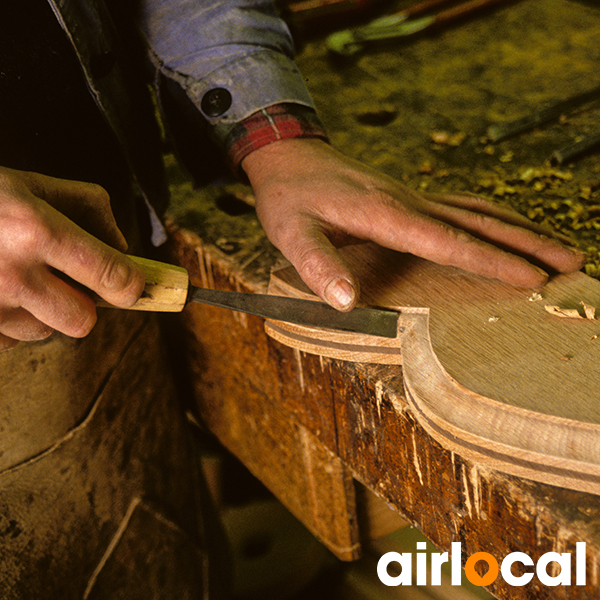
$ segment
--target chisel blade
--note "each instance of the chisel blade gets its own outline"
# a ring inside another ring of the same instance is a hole
[[[324,328],[391,338],[397,337],[399,313],[392,310],[362,307],[357,307],[348,312],[340,312],[324,302],[260,294],[224,291],[190,287],[187,302],[196,302],[221,307],[270,319],[294,323],[300,325]]]

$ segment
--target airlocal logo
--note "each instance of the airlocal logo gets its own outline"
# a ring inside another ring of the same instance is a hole
[[[536,574],[540,582],[547,586],[572,586],[572,570],[575,574],[575,585],[582,586],[586,585],[586,544],[579,541],[576,545],[574,568],[571,553],[548,552],[540,556],[536,564],[525,552],[515,552],[508,554],[502,561],[500,565],[495,557],[486,552],[478,552],[468,557],[464,568],[465,576],[474,586],[489,586],[501,575],[505,582],[512,586],[523,586],[528,584]],[[462,561],[461,543],[455,541],[451,546],[450,559],[447,553],[430,553],[431,561],[428,569],[427,560],[428,554],[424,552],[417,552],[415,573],[416,585],[427,585],[427,574],[431,575],[429,585],[441,585],[441,565],[450,562],[451,584],[456,586],[461,585]],[[381,557],[377,566],[378,577],[386,586],[412,585],[413,579],[412,553],[388,552]],[[520,563],[525,567],[536,567],[520,575],[513,575],[512,566]],[[390,575],[387,568],[393,563],[400,564],[400,574]],[[481,575],[474,569],[479,562],[488,564],[485,574]],[[426,550],[426,542],[417,542],[417,550]],[[556,566],[549,568],[555,562],[560,569],[558,574]]]

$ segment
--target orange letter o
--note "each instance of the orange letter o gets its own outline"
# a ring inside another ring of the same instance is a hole
[[[498,575],[499,571],[499,566],[497,560],[490,554],[486,552],[477,552],[469,557],[466,562],[464,570],[467,578],[474,586],[484,586],[489,585],[494,582]],[[475,565],[482,560],[488,564],[488,569],[484,576],[480,576],[475,570]]]

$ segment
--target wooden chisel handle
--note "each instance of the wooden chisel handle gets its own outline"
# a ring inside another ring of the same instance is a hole
[[[146,285],[141,297],[129,310],[153,311],[158,312],[180,312],[185,306],[188,294],[189,282],[188,272],[182,267],[134,256],[128,256],[144,269],[146,280]],[[102,307],[112,307],[112,305],[100,299],[96,304]]]

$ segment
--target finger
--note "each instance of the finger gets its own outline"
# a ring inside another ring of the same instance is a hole
[[[46,324],[38,320],[30,313],[22,308],[5,308],[0,311],[0,335],[13,339],[15,341],[33,341],[45,339],[51,335],[54,330]]]
[[[10,350],[16,346],[19,343],[18,340],[13,339],[0,333],[0,353]]]
[[[49,265],[96,293],[109,303],[125,308],[132,306],[137,300],[144,289],[145,281],[143,270],[128,257],[92,236],[58,212],[54,210],[50,235],[41,249],[41,258]]]
[[[540,287],[546,283],[548,274],[522,257],[505,251],[462,230],[426,215],[415,213],[403,214],[400,220],[398,211],[390,205],[384,209],[380,208],[376,215],[372,215],[365,237],[383,246],[396,250],[413,254],[440,264],[455,266],[479,275],[499,279],[510,284],[523,287]]]
[[[109,195],[105,189],[98,185],[92,183],[69,180],[51,177],[36,173],[27,172],[22,174],[28,187],[33,194],[47,202],[61,213],[68,215],[70,219],[99,239],[123,252],[127,250],[127,241],[118,227],[112,211]]]
[[[491,201],[476,195],[466,194],[438,193],[422,193],[423,197],[433,202],[465,209],[471,211],[476,212],[503,219],[516,225],[529,226],[536,227],[537,225],[527,218],[511,207]]]
[[[21,308],[30,314],[32,318],[46,325],[50,330],[54,329],[68,336],[79,338],[89,334],[96,322],[95,302],[86,294],[70,285],[54,275],[48,269],[41,269],[23,292],[21,296]],[[28,326],[33,327],[31,321]]]
[[[568,245],[572,246],[575,244],[573,240],[567,236],[547,226],[534,222],[511,207],[497,203],[475,195],[463,194],[454,194],[424,193],[423,197],[433,202],[461,208],[470,211],[491,216],[520,227],[526,228],[549,237],[555,238]]]
[[[577,249],[563,245],[560,241],[519,225],[517,220],[511,222],[491,216],[442,204],[437,204],[429,208],[428,214],[455,227],[463,229],[473,235],[499,245],[518,253],[559,272],[571,272],[581,269],[585,261],[585,254]]]
[[[423,234],[431,237],[432,243],[425,249],[416,242],[414,249],[409,246],[408,251],[441,264],[454,266],[482,276],[498,279],[515,286],[536,288],[544,285],[548,279],[547,273],[520,256],[507,252],[496,246],[480,240],[466,232],[442,224],[432,227]]]
[[[342,311],[347,311],[355,306],[359,295],[359,285],[348,266],[318,224],[306,224],[297,228],[290,226],[287,231],[286,240],[279,244],[279,248],[286,257],[294,266],[305,283],[321,298],[335,308]]]

